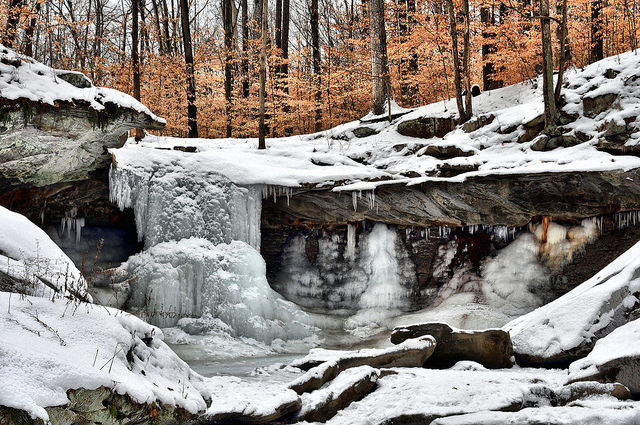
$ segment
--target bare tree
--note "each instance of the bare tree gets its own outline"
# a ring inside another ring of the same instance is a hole
[[[449,26],[452,46],[452,50],[454,85],[456,96],[456,101],[460,122],[466,122],[471,116],[471,99],[470,90],[467,89],[466,98],[467,109],[465,109],[465,105],[463,101],[462,87],[461,64],[459,55],[457,21],[453,0],[446,0],[449,17]],[[465,35],[464,48],[463,57],[464,55],[463,66],[468,69],[468,59],[469,51],[467,35]],[[468,2],[465,2],[467,11],[466,14],[468,17]],[[466,77],[465,83],[468,87],[468,77]],[[465,21],[465,34],[468,28]],[[463,8],[466,7],[463,3]]]
[[[316,132],[322,130],[322,114],[321,99],[322,95],[321,76],[322,69],[320,48],[319,21],[318,0],[311,0],[310,9],[310,21],[312,45],[313,71],[314,73],[316,89],[315,94],[315,125],[314,127]]]
[[[549,128],[553,126],[555,122],[557,113],[553,81],[553,60],[551,38],[550,18],[549,9],[549,0],[540,0],[540,5],[539,14],[541,30],[542,44],[543,76],[543,94],[545,122],[545,128]]]
[[[561,95],[561,91],[564,75],[565,68],[569,58],[569,50],[567,40],[567,0],[563,0],[557,5],[562,18],[558,31],[558,35],[560,47],[558,69],[558,78],[556,83],[554,96],[556,104],[560,103]]]
[[[8,15],[5,29],[5,33],[2,39],[2,43],[8,47],[13,47],[18,28],[18,24],[20,19],[21,11],[25,0],[10,0],[8,7]]]
[[[140,72],[139,47],[139,22],[138,18],[139,14],[139,0],[132,0],[131,4],[132,16],[131,38],[132,42],[131,55],[131,59],[133,79],[133,96],[136,100],[141,101]],[[135,128],[134,131],[134,138],[139,141],[143,138],[143,130]]]
[[[193,138],[198,137],[197,116],[197,107],[195,103],[196,99],[196,88],[194,70],[194,62],[192,48],[189,14],[189,0],[180,0],[180,6],[182,33],[186,70],[187,99],[188,105],[188,109],[187,113],[188,119],[188,137]]]
[[[224,71],[225,79],[224,85],[225,97],[226,129],[226,137],[231,137],[232,131],[232,109],[233,65],[233,43],[234,21],[233,0],[221,0],[224,35],[225,59]]]
[[[371,46],[372,68],[372,94],[373,98],[372,111],[375,116],[384,113],[385,109],[393,98],[391,88],[388,64],[386,32],[384,14],[384,0],[369,0],[369,18]],[[389,114],[391,113],[389,108]]]
[[[261,0],[261,50],[259,64],[259,86],[260,84],[259,93],[259,142],[258,149],[266,149],[265,136],[266,136],[265,113],[265,100],[266,78],[266,55],[267,39],[268,35],[267,30],[268,0]]]

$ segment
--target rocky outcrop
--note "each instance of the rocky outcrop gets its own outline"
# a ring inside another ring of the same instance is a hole
[[[601,113],[611,108],[611,107],[618,97],[617,93],[609,93],[605,94],[599,95],[594,96],[590,95],[583,96],[583,115],[590,118],[594,118]]]
[[[81,389],[71,390],[67,392],[69,403],[65,405],[45,408],[52,424],[59,425],[85,424],[90,425],[122,425],[131,424],[150,425],[159,423],[168,425],[177,424],[193,424],[198,423],[198,415],[192,414],[183,409],[161,403],[141,404],[135,402],[125,395],[120,395],[105,387],[100,387],[94,390]],[[22,410],[4,407],[0,406],[0,424],[7,425],[44,425],[43,420],[31,418],[28,413]]]
[[[52,220],[58,221],[71,206],[77,206],[86,200],[86,205],[102,208],[108,204],[108,189],[107,173],[111,158],[108,149],[123,146],[129,129],[163,129],[164,121],[151,113],[147,108],[129,96],[114,90],[95,87],[82,73],[52,69],[29,58],[19,55],[3,47],[0,52],[2,59],[3,90],[0,100],[0,204],[27,215],[32,219],[38,218],[45,205],[53,215]],[[69,197],[76,201],[69,204]]]
[[[391,343],[398,344],[410,339],[430,335],[434,337],[437,344],[433,353],[427,360],[424,366],[449,368],[459,361],[468,360],[479,363],[488,368],[507,368],[512,366],[513,347],[508,333],[499,329],[493,329],[476,331],[456,330],[443,323],[424,323],[415,325],[396,327],[391,333]]]
[[[457,122],[454,117],[423,117],[417,119],[402,121],[397,127],[397,132],[404,136],[428,139],[435,137],[442,137],[453,130],[456,126]]]
[[[262,227],[292,223],[298,225],[345,225],[350,222],[369,220],[405,226],[427,227],[436,224],[456,226],[478,224],[516,226],[525,226],[534,216],[552,216],[556,220],[573,220],[620,211],[640,209],[640,169],[628,171],[576,172],[483,176],[470,177],[461,183],[446,181],[429,181],[416,185],[392,184],[380,186],[375,190],[375,202],[371,205],[364,196],[355,198],[356,206],[351,193],[336,192],[325,189],[296,189],[291,197],[278,197],[275,202],[267,198],[263,203]]]

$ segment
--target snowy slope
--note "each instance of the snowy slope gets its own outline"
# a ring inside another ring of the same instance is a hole
[[[43,230],[23,216],[0,206],[0,273],[4,273],[19,281],[24,282],[22,290],[27,294],[39,296],[50,296],[55,292],[59,292],[65,295],[72,295],[84,298],[88,297],[86,281],[74,264],[67,256],[49,237]]]
[[[119,166],[144,169],[187,169],[205,176],[212,169],[240,185],[264,184],[289,187],[316,186],[338,186],[334,190],[372,190],[383,184],[416,184],[429,180],[463,181],[473,176],[552,172],[624,170],[640,167],[640,158],[629,156],[614,156],[595,148],[605,131],[601,123],[609,121],[625,124],[625,118],[631,131],[627,145],[632,146],[640,140],[639,108],[640,86],[635,78],[640,59],[633,51],[592,64],[583,70],[569,70],[566,76],[566,86],[563,91],[567,104],[564,108],[565,114],[573,114],[574,121],[564,126],[569,137],[579,135],[585,143],[545,152],[531,149],[536,139],[521,144],[516,141],[526,132],[522,125],[542,114],[543,106],[539,81],[532,83],[527,82],[484,93],[473,99],[475,116],[496,116],[489,124],[467,134],[460,126],[442,138],[422,139],[403,136],[397,132],[398,125],[409,120],[427,117],[456,117],[455,100],[436,103],[416,109],[393,122],[365,123],[354,121],[317,134],[267,140],[268,150],[257,151],[257,139],[222,139],[216,140],[149,137],[139,144],[131,144],[113,151]],[[592,119],[583,115],[583,98],[615,92],[619,96],[611,108]],[[429,146],[445,147],[452,146],[472,155],[441,160],[425,153]],[[441,177],[437,169],[443,165],[455,167],[468,167],[467,171],[453,177]],[[363,125],[379,133],[362,139],[355,137],[353,131]],[[193,154],[167,150],[176,146],[197,148]],[[607,80],[602,74],[609,68],[619,75]]]
[[[95,110],[100,111],[104,109],[106,103],[110,102],[125,108],[129,108],[149,116],[154,121],[165,124],[165,120],[156,116],[144,105],[130,96],[117,90],[108,88],[91,86],[84,88],[79,88],[58,77],[61,73],[70,74],[70,71],[62,71],[51,68],[27,56],[22,55],[0,44],[0,97],[10,100],[27,99],[34,102],[40,102],[55,106],[60,102],[86,102]],[[82,74],[77,73],[79,78],[87,79]]]
[[[33,417],[48,420],[48,415],[44,407],[64,405],[69,402],[66,391],[70,389],[107,387],[119,394],[126,394],[139,403],[151,403],[155,401],[183,408],[192,413],[206,409],[205,398],[209,397],[203,378],[194,372],[162,341],[163,335],[160,330],[131,315],[118,310],[84,303],[55,301],[0,292],[0,333],[2,340],[0,347],[0,381],[5,389],[0,392],[0,405],[25,410]]]
[[[515,353],[531,357],[561,361],[586,355],[590,350],[595,340],[608,334],[628,320],[627,313],[640,303],[637,297],[640,286],[640,243],[638,243],[590,279],[558,299],[506,324],[503,329],[510,331]],[[571,354],[566,354],[571,349]]]

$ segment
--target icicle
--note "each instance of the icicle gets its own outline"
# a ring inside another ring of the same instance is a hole
[[[358,203],[357,194],[354,190],[352,193],[352,199],[354,210],[355,211],[357,211],[357,201]]]
[[[356,242],[357,244],[356,226],[352,223],[348,223],[347,228],[347,242],[346,253],[345,257],[349,260],[355,260]]]
[[[368,206],[371,211],[374,208],[375,204],[375,194],[373,190],[369,192],[367,192],[367,196]]]
[[[85,218],[83,217],[75,219],[75,241],[76,247],[80,244],[81,234],[81,230],[85,225]]]

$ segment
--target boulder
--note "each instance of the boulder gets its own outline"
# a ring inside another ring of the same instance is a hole
[[[590,381],[596,381],[604,383],[618,383],[626,386],[634,397],[640,396],[640,319],[636,319],[618,328],[605,337],[597,341],[593,349],[585,358],[572,363],[569,367],[569,382]],[[637,297],[634,302],[629,300],[629,304],[633,303],[636,307],[633,316],[637,317],[640,313]]]
[[[460,148],[456,146],[447,146],[431,145],[426,148],[424,155],[432,156],[437,159],[444,160],[460,157],[467,157],[475,155],[473,151],[465,151]]]
[[[493,122],[495,118],[495,114],[490,114],[488,115],[484,115],[476,117],[468,121],[463,124],[462,128],[465,133],[470,133],[476,131],[481,128]]]
[[[362,366],[346,370],[339,374],[330,384],[323,388],[308,394],[304,394],[302,398],[302,407],[296,418],[302,420],[313,422],[324,422],[331,418],[339,411],[347,407],[353,402],[361,399],[374,389],[380,376],[380,371],[368,366]]]
[[[563,148],[575,146],[584,142],[573,135],[558,135],[556,136],[543,136],[538,138],[536,142],[531,145],[531,150],[538,151],[550,151],[559,148]]]
[[[457,121],[452,117],[423,117],[421,118],[404,121],[397,125],[397,132],[404,136],[428,139],[435,137],[441,138],[454,129],[457,123]]]
[[[364,126],[357,128],[353,130],[353,133],[356,138],[362,138],[369,137],[373,135],[378,134],[378,131],[375,130],[370,127]]]
[[[618,94],[614,93],[605,94],[594,96],[587,95],[583,97],[583,115],[590,118],[594,118],[601,113],[611,108],[611,107],[618,97]]]
[[[397,327],[391,333],[391,342],[395,344],[402,343],[410,339],[430,335],[434,337],[437,344],[433,353],[428,359],[424,366],[449,368],[459,361],[468,360],[476,362],[488,368],[507,368],[512,366],[513,347],[508,332],[498,329],[494,329],[475,331],[455,330],[445,323],[424,323],[413,325]]]
[[[385,349],[365,349],[353,352],[335,354],[328,350],[312,351],[308,356],[298,361],[294,362],[290,365],[308,371],[290,384],[289,388],[300,394],[313,391],[318,389],[347,369],[363,366],[369,366],[375,368],[406,367],[422,367],[433,352],[436,345],[435,339],[429,335],[406,341],[396,346]]]

